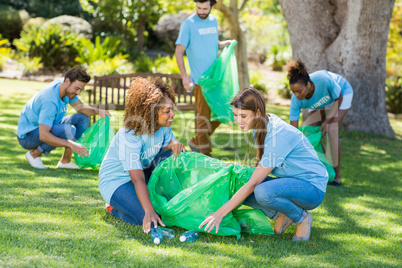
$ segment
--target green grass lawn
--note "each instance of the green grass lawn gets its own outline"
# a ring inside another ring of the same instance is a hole
[[[342,133],[342,174],[344,187],[328,187],[324,202],[312,212],[314,220],[310,242],[291,242],[295,229],[294,224],[282,236],[244,235],[238,240],[234,237],[221,237],[204,234],[194,243],[181,243],[176,239],[164,241],[159,245],[153,245],[149,235],[142,232],[141,227],[127,224],[107,214],[98,187],[97,171],[89,170],[72,171],[55,169],[63,150],[59,148],[47,156],[41,157],[48,170],[38,170],[30,167],[24,156],[26,151],[19,146],[16,137],[17,123],[22,107],[32,95],[43,87],[45,83],[0,79],[0,248],[0,267],[89,267],[93,266],[116,267],[136,266],[155,267],[175,266],[182,267],[200,266],[209,267],[221,266],[242,267],[270,266],[293,267],[307,266],[314,267],[402,267],[401,211],[402,143],[402,121],[390,120],[397,135],[394,139],[355,133]],[[220,126],[213,138],[218,148],[214,148],[213,155],[223,160],[240,162],[245,159],[247,145],[237,127],[229,124]],[[173,129],[177,137],[184,143],[193,133],[192,112],[176,116]],[[270,106],[267,110],[287,119],[288,107]],[[121,124],[121,113],[113,113],[113,127],[117,129]],[[174,227],[177,235],[185,230]],[[86,97],[84,92],[82,99],[86,103]]]

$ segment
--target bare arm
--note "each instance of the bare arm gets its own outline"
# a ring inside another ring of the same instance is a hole
[[[134,185],[137,196],[145,212],[145,214],[142,227],[144,232],[149,232],[151,227],[151,223],[153,222],[155,227],[159,225],[165,226],[160,218],[154,209],[150,199],[148,190],[147,186],[145,182],[145,176],[143,170],[130,170],[129,173],[132,181]]]
[[[109,112],[106,110],[94,108],[90,106],[84,104],[79,100],[73,103],[70,103],[73,108],[79,113],[81,113],[89,117],[97,114],[103,118],[107,115],[110,117],[111,116]]]
[[[293,127],[298,128],[298,120],[294,120],[296,121],[290,121],[290,125],[295,126]]]
[[[249,181],[239,189],[236,193],[231,199],[215,212],[205,218],[205,219],[199,226],[200,230],[206,224],[204,230],[208,232],[212,231],[215,226],[216,228],[216,233],[218,233],[220,223],[225,216],[234,209],[246,199],[254,190],[271,172],[275,168],[271,167],[265,167],[261,165],[258,165],[251,176]]]
[[[74,152],[81,156],[87,157],[89,153],[87,149],[82,145],[70,140],[60,138],[54,135],[49,131],[51,131],[51,127],[46,125],[40,124],[39,125],[39,137],[41,141],[52,146],[57,147],[64,147],[69,148]]]
[[[184,59],[184,54],[186,47],[185,47],[182,45],[178,45],[176,46],[175,55],[176,59],[180,72],[183,81],[183,85],[184,87],[187,91],[191,91],[192,89],[190,85],[192,83],[194,84],[190,77],[188,75],[185,68]]]
[[[338,119],[338,114],[339,108],[342,102],[343,98],[342,92],[341,94],[340,92],[339,98],[335,100],[330,111],[329,115],[328,115],[326,120],[322,123],[320,130],[320,131],[324,131],[322,135],[325,135],[327,131],[327,125],[332,123],[336,123]]]

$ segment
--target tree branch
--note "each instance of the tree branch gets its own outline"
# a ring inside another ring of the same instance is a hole
[[[245,8],[248,1],[249,0],[244,0],[242,4],[239,9],[239,13],[240,12]]]
[[[229,25],[234,25],[235,20],[234,16],[229,7],[224,4],[223,5],[223,0],[218,0],[217,4],[215,6],[216,9],[222,12],[225,18],[228,22],[229,27],[231,26]]]

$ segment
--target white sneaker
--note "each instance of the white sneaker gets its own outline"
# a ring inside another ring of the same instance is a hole
[[[80,167],[73,162],[72,161],[68,162],[70,163],[64,164],[59,161],[56,168],[69,169],[80,169]]]
[[[33,157],[30,153],[30,151],[28,151],[25,155],[26,158],[31,166],[38,169],[47,169],[47,167],[45,167],[41,159],[41,157],[33,158]]]

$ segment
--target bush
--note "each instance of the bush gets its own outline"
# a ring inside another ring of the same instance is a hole
[[[266,93],[267,91],[264,81],[264,77],[262,73],[258,71],[250,71],[250,86],[251,86],[263,93]]]
[[[92,76],[101,76],[113,74],[124,74],[131,73],[133,69],[133,66],[126,60],[127,59],[122,57],[122,55],[118,55],[112,58],[103,59],[96,61],[95,61],[88,65],[87,72]]]
[[[287,99],[291,99],[292,93],[290,89],[288,80],[286,78],[281,84],[278,89],[278,95],[283,98]]]
[[[157,70],[159,73],[170,74],[180,74],[180,72],[175,56],[173,55],[172,57],[168,56],[159,58],[160,62],[159,67],[158,66]],[[188,73],[190,70],[190,69],[187,58],[185,55],[184,58],[185,67]]]
[[[121,41],[116,38],[110,37],[105,38],[102,43],[98,35],[95,39],[95,45],[90,41],[86,39],[81,39],[81,48],[78,52],[79,56],[75,59],[78,62],[85,66],[85,65],[89,65],[96,61],[109,59],[119,55],[122,58],[128,58],[128,55],[122,55],[119,48]]]
[[[75,33],[65,31],[58,25],[49,24],[45,27],[37,28],[39,27],[32,27],[25,31],[21,32],[21,38],[14,40],[13,44],[29,58],[40,57],[45,67],[62,71],[77,64],[76,63],[76,59],[78,55],[78,52],[81,48],[81,41],[82,37],[80,37]]]
[[[18,59],[18,63],[19,62],[21,67],[20,67],[25,75],[31,75],[36,73],[43,67],[43,63],[41,63],[41,58],[39,57],[35,57],[31,58],[27,57],[22,57]]]
[[[24,10],[19,11],[11,7],[3,5],[0,5],[0,33],[6,38],[12,41],[13,39],[18,38],[19,38],[21,30],[23,25],[29,18],[29,17],[28,13]]]
[[[388,112],[397,114],[402,113],[402,76],[399,76],[395,77],[390,77],[387,79],[386,86],[386,100],[387,108]]]
[[[13,54],[10,47],[8,46],[10,45],[8,40],[6,39],[2,39],[2,35],[0,33],[0,71],[3,70],[3,66],[5,62],[9,59],[13,57]]]

